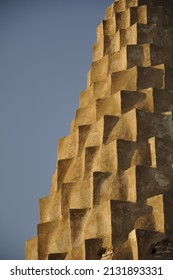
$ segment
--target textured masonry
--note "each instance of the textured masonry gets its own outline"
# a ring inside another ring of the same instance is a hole
[[[57,165],[52,181],[52,186],[49,195],[39,200],[40,216],[36,237],[26,242],[26,259],[86,260],[107,259],[173,259],[173,122],[172,118],[173,104],[173,2],[166,0],[120,0],[114,2],[106,11],[105,18],[97,28],[97,40],[93,47],[93,61],[87,77],[87,86],[80,96],[80,105],[72,122],[70,134],[59,140]]]

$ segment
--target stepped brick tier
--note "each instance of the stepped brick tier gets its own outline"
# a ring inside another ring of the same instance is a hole
[[[80,105],[72,122],[70,134],[59,140],[57,165],[52,181],[52,186],[49,195],[39,200],[40,216],[36,237],[26,242],[26,259],[53,260],[84,260],[111,259],[124,260],[173,259],[173,118],[172,114],[173,108],[173,2],[156,0],[120,0],[114,2],[106,11],[105,18],[97,28],[97,40],[93,47],[93,60],[87,79],[87,86],[80,96]]]

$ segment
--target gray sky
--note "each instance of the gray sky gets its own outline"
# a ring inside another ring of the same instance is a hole
[[[74,116],[79,103],[79,93],[86,88],[86,75],[90,67],[91,61],[92,45],[95,41],[96,28],[104,16],[105,8],[111,4],[114,0],[0,0],[0,259],[24,259],[24,252],[25,240],[36,235],[36,228],[38,221],[38,199],[47,195],[50,189],[52,175],[56,165],[57,139],[69,134],[70,123]]]

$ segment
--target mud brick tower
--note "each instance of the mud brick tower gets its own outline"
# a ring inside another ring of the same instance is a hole
[[[26,259],[54,259],[58,260],[69,259],[93,260],[98,259],[173,259],[173,122],[172,118],[173,104],[173,2],[169,0],[116,0],[106,11],[105,18],[97,28],[97,41],[93,47],[93,60],[87,79],[87,86],[85,91],[81,92],[79,109],[77,109],[75,118],[72,122],[70,134],[59,140],[57,165],[52,181],[52,186],[49,195],[39,200],[40,216],[36,237],[26,242]]]

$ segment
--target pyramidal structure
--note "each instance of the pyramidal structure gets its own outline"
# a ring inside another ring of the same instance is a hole
[[[39,200],[40,216],[36,237],[26,242],[26,259],[86,260],[107,259],[127,260],[164,259],[173,259],[173,121],[172,117],[173,105],[173,2],[166,0],[116,0],[106,11],[105,18],[97,28],[97,40],[93,47],[93,60],[87,78],[87,86],[80,96],[80,105],[72,122],[70,134],[59,140],[57,165],[52,181],[52,185],[49,195]]]

